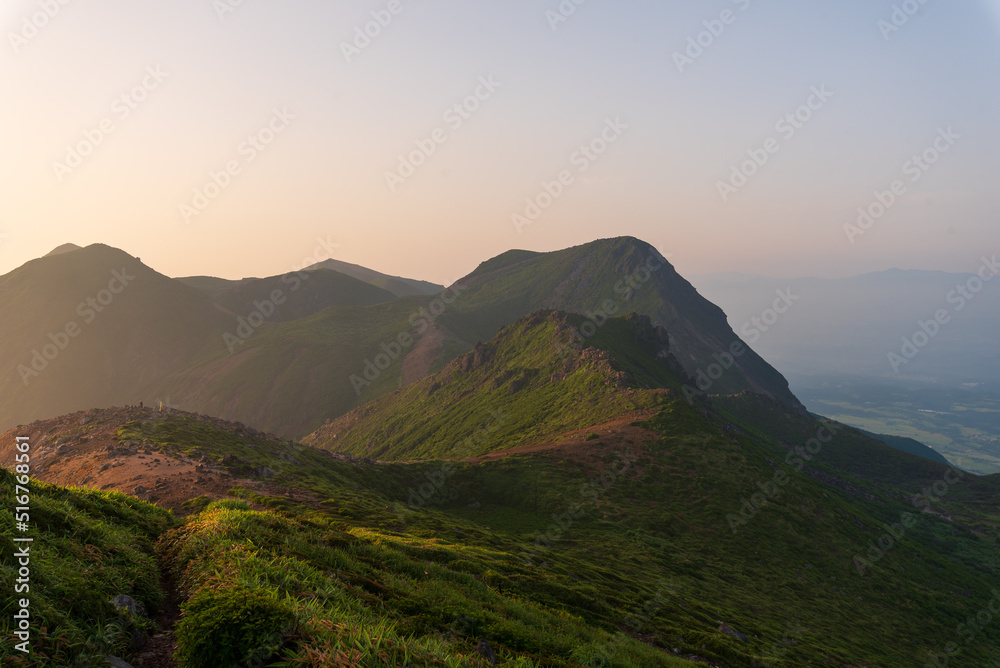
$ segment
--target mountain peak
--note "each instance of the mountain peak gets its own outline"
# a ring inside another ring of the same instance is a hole
[[[59,255],[79,250],[82,250],[82,247],[72,243],[66,243],[57,247],[42,257],[46,257]]]

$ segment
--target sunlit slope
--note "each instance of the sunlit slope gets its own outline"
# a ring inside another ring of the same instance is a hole
[[[649,317],[666,328],[671,338],[671,352],[693,378],[718,361],[714,356],[727,353],[739,338],[730,327],[722,310],[705,299],[649,244],[630,237],[595,241],[581,246],[549,253],[511,251],[484,263],[474,272],[459,282],[465,289],[461,297],[440,319],[452,332],[470,342],[489,339],[503,326],[540,308],[550,308],[589,315],[594,327],[599,327],[604,317],[633,311]],[[713,379],[710,391],[714,393],[736,393],[748,389],[767,394],[796,407],[800,405],[790,391],[784,378],[753,351],[748,349],[723,376]]]
[[[625,413],[655,409],[663,400],[664,390],[681,388],[680,367],[668,352],[668,332],[653,326],[647,317],[632,315],[613,318],[590,341],[579,332],[585,317],[554,311],[539,311],[501,330],[497,337],[452,361],[438,373],[367,404],[327,424],[306,438],[305,442],[341,452],[381,459],[405,459],[443,457],[468,457],[527,444],[549,436],[614,419]],[[462,442],[482,425],[491,425],[474,444]]]

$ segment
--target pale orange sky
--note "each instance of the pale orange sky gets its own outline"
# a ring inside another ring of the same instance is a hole
[[[117,245],[167,275],[212,274],[231,278],[287,272],[318,249],[317,237],[338,243],[337,258],[387,272],[448,284],[509,247],[549,251],[604,237],[631,234],[658,246],[684,274],[735,271],[776,275],[843,276],[894,267],[969,271],[982,253],[1000,251],[996,165],[1000,150],[1000,37],[996,2],[931,3],[888,34],[878,23],[891,18],[893,2],[853,0],[821,7],[792,2],[652,3],[587,3],[564,22],[552,24],[546,15],[558,2],[463,3],[430,0],[409,3],[359,53],[345,55],[344,47],[386,2],[271,4],[249,0],[220,18],[207,0],[138,5],[111,0],[69,3],[34,33],[26,25],[40,9],[34,0],[7,3],[0,12],[4,44],[0,52],[0,273],[67,242]],[[905,180],[906,192],[852,245],[843,228],[895,180]],[[771,138],[779,149],[725,202],[718,185]],[[180,208],[232,161],[240,170],[204,211],[186,221]],[[534,222],[518,231],[511,219],[567,170],[572,182]],[[904,167],[948,126],[961,137],[913,182]],[[406,181],[392,189],[385,175],[441,128],[440,141]],[[816,86],[833,93],[788,137],[777,122],[812,101]],[[596,159],[580,159],[579,146],[599,140],[609,121],[625,127]],[[71,172],[55,165],[102,127],[110,129]],[[679,68],[676,54],[690,48],[689,38],[709,44],[690,63]],[[271,125],[274,140],[257,150],[244,143]],[[724,9],[733,20],[720,29],[716,21]]]

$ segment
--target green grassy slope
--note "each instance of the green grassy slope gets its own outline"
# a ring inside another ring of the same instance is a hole
[[[369,403],[324,425],[303,442],[335,451],[381,459],[402,459],[444,457],[469,457],[535,442],[544,438],[607,421],[632,411],[653,409],[661,403],[663,394],[642,389],[648,387],[679,389],[678,364],[669,358],[650,364],[667,347],[666,334],[657,339],[648,318],[633,315],[613,318],[586,345],[578,333],[584,317],[552,311],[539,311],[503,329],[494,339],[453,361],[439,373]],[[471,444],[466,437],[488,423],[489,427]]]
[[[476,462],[436,461],[382,464],[336,457],[305,446],[214,425],[191,415],[171,413],[125,426],[118,436],[230,462],[234,474],[267,465],[279,482],[313,492],[312,503],[265,497],[247,489],[232,490],[237,502],[188,504],[196,512],[163,539],[159,548],[181,591],[183,615],[178,631],[182,666],[219,666],[255,658],[281,660],[287,665],[483,665],[474,650],[485,639],[505,666],[681,666],[688,656],[731,668],[821,666],[921,666],[954,642],[950,665],[987,666],[1000,639],[1000,625],[978,624],[970,638],[967,620],[990,606],[993,588],[1000,588],[995,479],[962,481],[924,512],[910,502],[912,493],[943,475],[944,468],[843,429],[801,472],[786,462],[787,446],[804,447],[820,424],[807,418],[769,436],[766,419],[784,425],[783,404],[751,404],[746,413],[764,413],[758,424],[734,425],[721,414],[735,414],[739,406],[718,406],[714,414],[675,395],[662,394],[657,414],[643,423],[651,438],[616,443],[599,434],[576,453],[541,451]],[[859,572],[857,562],[905,512],[915,516],[901,537]],[[719,632],[721,622],[745,636],[745,641]],[[883,480],[882,469],[898,474]]]
[[[914,439],[904,437],[879,434],[860,429],[858,430],[866,435],[881,441],[899,450],[945,464],[949,463],[945,457],[932,448]]]
[[[999,477],[969,478],[939,463],[904,453],[847,427],[814,419],[768,397],[754,393],[712,398],[710,404],[690,405],[677,395],[646,391],[660,412],[646,425],[663,436],[661,442],[641,446],[634,476],[610,475],[610,485],[586,486],[618,465],[621,452],[605,451],[598,471],[543,451],[465,465],[426,463],[434,473],[406,488],[416,516],[438,513],[445,526],[461,518],[522,539],[516,552],[539,573],[562,567],[571,575],[583,562],[613,563],[632,578],[669,577],[691,609],[676,604],[653,635],[657,642],[734,665],[916,665],[940,652],[960,650],[970,666],[989,657],[1000,630],[980,623],[970,637],[966,621],[991,604],[992,588],[1000,585],[997,534]],[[320,430],[309,442],[353,452],[397,459],[465,456],[545,439],[559,429],[601,423],[610,413],[637,405],[628,387],[617,387],[629,406],[615,405],[604,388],[618,386],[616,364],[583,365],[557,381],[551,367],[561,314],[535,314],[502,331],[498,339],[453,362],[441,374],[378,401]],[[631,348],[636,341],[621,318],[605,326],[605,352],[631,362],[631,368],[657,369],[653,349]],[[705,620],[722,620],[753,637],[742,656],[727,648],[693,644],[712,637]],[[615,600],[616,584],[602,580],[594,600]],[[492,416],[506,404],[516,429]],[[506,369],[525,382],[511,394]],[[569,379],[556,400],[545,393]],[[585,506],[588,520],[577,521],[578,506]],[[573,359],[602,359],[594,352]],[[478,427],[470,452],[463,450]],[[518,392],[532,399],[521,406]],[[422,488],[432,492],[425,504]]]
[[[4,590],[0,600],[0,666],[104,666],[104,654],[123,656],[132,649],[132,633],[152,631],[151,621],[117,611],[111,600],[121,594],[132,597],[152,615],[163,600],[153,545],[159,536],[174,523],[174,517],[160,508],[116,492],[62,488],[30,481],[29,531],[15,531],[13,509],[20,504],[16,499],[15,475],[0,466],[0,546],[4,556],[0,568]],[[31,652],[26,654],[18,650],[12,627],[20,598],[29,599]],[[28,575],[26,583],[13,556],[25,543],[14,543],[14,537],[30,537]],[[13,589],[19,579],[29,590],[17,592]]]
[[[692,377],[714,362],[713,355],[727,350],[738,337],[730,327],[722,310],[706,300],[649,244],[629,237],[602,240],[551,253],[508,252],[484,263],[474,272],[457,283],[467,288],[454,306],[441,316],[440,321],[465,341],[487,340],[505,325],[538,309],[547,308],[594,315],[594,323],[599,327],[602,315],[618,315],[633,311],[647,316],[670,331],[673,354]],[[734,393],[749,389],[769,394],[794,406],[799,406],[782,375],[749,349],[724,376],[716,380],[712,392]]]

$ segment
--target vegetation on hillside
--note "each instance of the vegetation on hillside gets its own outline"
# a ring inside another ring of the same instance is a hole
[[[134,640],[153,629],[150,619],[119,610],[111,601],[118,595],[130,596],[150,614],[155,613],[163,599],[154,547],[157,538],[176,521],[169,512],[121,493],[47,485],[34,480],[30,482],[28,531],[15,531],[14,508],[22,504],[15,501],[16,481],[13,473],[0,467],[0,550],[5,556],[0,565],[0,581],[6,590],[0,597],[0,664],[7,666],[104,666],[104,655],[124,655],[134,650]],[[29,601],[31,653],[19,652],[13,626],[21,598]],[[22,557],[12,557],[27,544],[28,576],[20,573]],[[32,543],[14,543],[14,537],[32,537]],[[15,583],[28,587],[27,591],[14,591]]]

